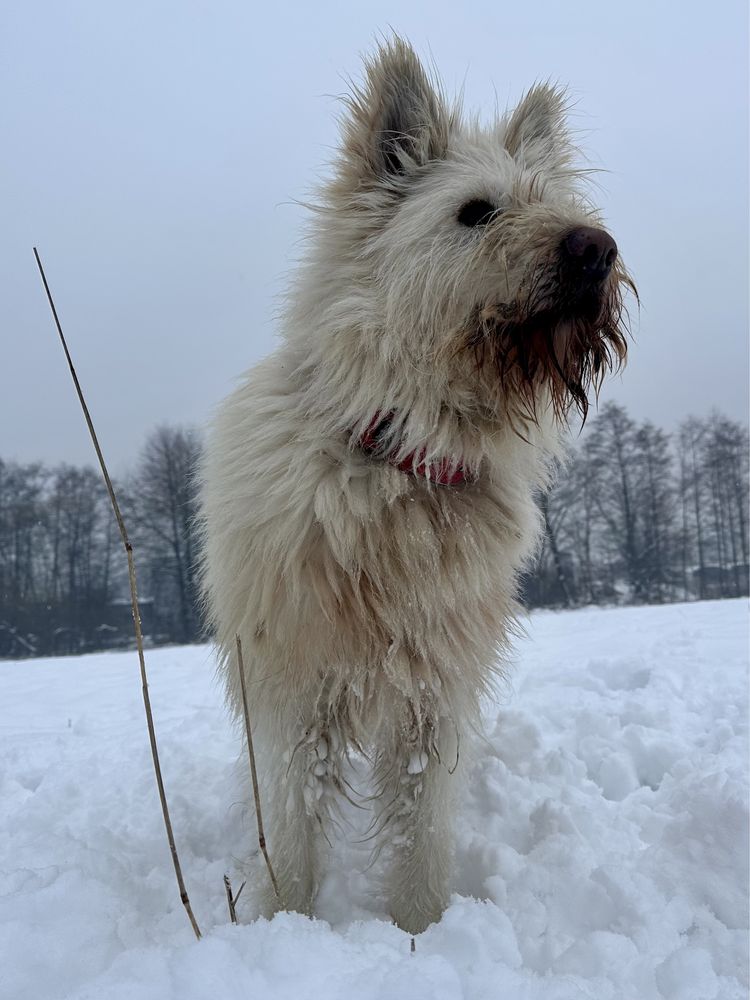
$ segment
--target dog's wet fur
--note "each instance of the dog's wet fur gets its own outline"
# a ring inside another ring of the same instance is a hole
[[[590,197],[566,123],[564,92],[548,85],[533,86],[514,111],[484,126],[449,103],[406,42],[394,37],[366,62],[364,82],[346,100],[340,151],[313,213],[308,250],[290,287],[279,349],[253,369],[217,413],[202,469],[203,576],[205,596],[231,706],[241,716],[235,637],[241,635],[266,813],[267,839],[285,907],[312,913],[333,807],[346,788],[343,764],[352,748],[374,762],[376,844],[388,848],[386,895],[394,921],[413,934],[439,918],[450,896],[453,800],[467,772],[465,733],[480,726],[479,701],[502,673],[517,614],[517,580],[535,552],[542,528],[534,493],[549,486],[551,466],[563,453],[568,421],[584,415],[606,372],[626,360],[623,295],[633,285]],[[267,914],[279,906],[269,891],[258,903]],[[437,467],[462,471],[458,479],[432,475]]]

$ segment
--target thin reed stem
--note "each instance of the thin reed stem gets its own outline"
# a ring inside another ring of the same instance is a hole
[[[237,657],[248,750],[256,813],[259,846],[264,857],[277,901],[283,907],[280,891],[267,848],[263,825],[259,790],[248,703],[241,641],[240,636],[236,634]]]
[[[180,895],[196,938],[200,939],[201,933],[193,912],[185,885],[174,837],[163,781],[148,688],[139,605],[137,594],[136,573],[132,547],[98,439],[59,319],[37,248],[32,248],[79,400],[99,463],[127,557],[129,582],[136,643],[140,667],[143,697],[153,764],[167,837]]]

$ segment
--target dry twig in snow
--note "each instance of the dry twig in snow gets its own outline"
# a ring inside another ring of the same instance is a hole
[[[254,750],[252,737],[243,660],[241,640],[239,635],[236,635],[237,656],[248,750],[256,813],[259,846],[264,857],[277,901],[283,907],[278,885],[268,852],[265,839]]]
[[[237,902],[245,885],[244,880],[236,895],[233,895],[229,874],[225,874],[223,879],[224,883],[230,917],[232,923],[237,925],[236,906]]]
[[[140,667],[142,690],[153,763],[167,836],[181,899],[196,937],[200,939],[201,933],[193,913],[183,878],[173,833],[163,782],[149,695],[142,638],[141,623],[137,594],[136,577],[132,547],[94,427],[72,360],[62,329],[37,249],[33,248],[38,267],[79,400],[99,463],[127,557],[133,619],[136,643]]]

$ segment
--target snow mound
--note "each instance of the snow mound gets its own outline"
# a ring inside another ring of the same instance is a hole
[[[413,956],[408,937],[389,923],[362,845],[341,845],[320,892],[316,921],[292,913],[237,926],[229,925],[221,876],[252,846],[253,824],[238,800],[235,767],[240,742],[227,720],[207,647],[154,650],[148,657],[150,686],[172,816],[188,889],[205,937],[196,943],[178,898],[154,785],[135,654],[101,654],[77,658],[0,663],[0,997],[15,1000],[194,1000],[260,997],[269,1000],[409,998],[413,1000],[738,1000],[747,996],[747,602],[727,601],[673,606],[535,614],[518,649],[512,689],[487,711],[485,736],[476,740],[459,813],[455,895],[442,920],[417,938]]]

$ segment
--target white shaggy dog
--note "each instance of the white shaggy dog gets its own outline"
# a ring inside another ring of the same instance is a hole
[[[232,706],[241,712],[234,636],[240,634],[266,799],[268,842],[285,907],[310,913],[319,876],[320,841],[332,795],[342,791],[343,757],[352,746],[375,761],[377,831],[393,847],[387,889],[392,917],[413,934],[439,918],[448,898],[452,848],[450,803],[461,777],[459,737],[478,722],[480,699],[500,669],[515,616],[517,577],[535,547],[541,527],[533,493],[545,484],[571,407],[585,413],[588,388],[625,355],[620,296],[629,281],[614,244],[585,195],[564,119],[564,95],[549,86],[535,86],[511,115],[484,128],[448,106],[408,45],[395,37],[366,65],[366,82],[349,98],[335,174],[322,190],[307,257],[291,287],[280,349],[251,372],[218,413],[207,450],[202,481],[205,592]]]

